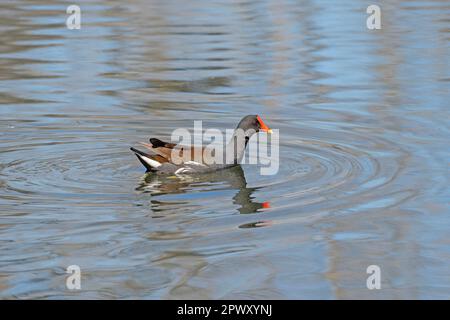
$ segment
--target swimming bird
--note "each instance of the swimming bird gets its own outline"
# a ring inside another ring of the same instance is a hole
[[[186,146],[165,142],[156,138],[150,138],[150,143],[141,142],[140,144],[146,148],[147,152],[142,151],[132,147],[130,148],[147,170],[147,172],[152,172],[160,174],[185,174],[209,172],[237,165],[241,162],[249,140],[256,133],[263,131],[271,134],[272,132],[258,115],[247,115],[240,121],[233,134],[230,140],[223,151],[226,155],[227,161],[214,162],[215,150],[207,150],[203,147],[195,146]]]

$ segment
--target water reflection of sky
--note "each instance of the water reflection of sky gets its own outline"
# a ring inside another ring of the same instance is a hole
[[[249,2],[203,1],[193,3],[137,1],[125,4],[115,0],[82,5],[82,30],[65,29],[66,5],[50,0],[43,4],[27,1],[3,3],[0,12],[0,151],[2,155],[0,167],[0,297],[176,298],[447,298],[450,291],[448,232],[450,225],[448,214],[448,157],[449,7],[446,1],[381,1],[383,30],[366,30],[366,4],[360,1],[267,1]],[[192,127],[193,120],[204,119],[204,128],[233,128],[243,114],[259,113],[270,126],[281,130],[280,171],[276,176],[259,176],[259,169],[245,164],[242,171],[187,180],[143,177],[142,169],[127,147],[152,135],[168,137],[174,127]],[[87,273],[81,293],[67,292],[64,287],[65,266],[78,262]],[[382,291],[366,290],[367,265],[380,264],[383,276]]]

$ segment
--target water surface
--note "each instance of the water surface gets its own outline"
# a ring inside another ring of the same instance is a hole
[[[9,0],[0,3],[0,298],[143,298],[147,299],[214,298],[312,298],[317,299],[376,298],[450,298],[449,136],[450,26],[448,1],[382,1],[382,31],[366,29],[366,1],[193,1],[108,1],[82,2],[82,29],[69,31],[65,26],[66,8],[72,2]],[[203,120],[204,128],[232,129],[245,114],[260,114],[270,127],[280,129],[280,170],[276,176],[261,176],[259,167],[250,165],[201,176],[173,178],[147,175],[128,147],[153,136],[168,138],[174,128],[193,126],[193,120]],[[82,291],[65,289],[66,266],[78,264],[82,271]],[[366,267],[375,264],[382,270],[382,290],[366,289]]]

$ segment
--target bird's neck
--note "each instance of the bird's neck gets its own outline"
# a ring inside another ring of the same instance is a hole
[[[231,159],[232,163],[237,164],[241,163],[243,157],[249,140],[251,136],[246,134],[247,135],[239,134],[235,131],[232,137],[227,145],[226,150],[227,163],[231,163],[230,162]]]

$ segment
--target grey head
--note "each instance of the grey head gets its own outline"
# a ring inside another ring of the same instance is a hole
[[[239,163],[242,159],[244,152],[249,141],[252,136],[260,131],[263,131],[269,133],[273,132],[271,131],[258,115],[248,115],[243,117],[236,128],[232,138],[227,146],[227,159],[232,153],[233,157],[233,161],[235,164]]]
[[[262,131],[270,133],[272,132],[262,120],[260,116],[256,115],[248,115],[244,117],[243,117],[236,128],[236,130],[242,130],[245,134],[246,139],[248,140],[255,133],[259,133],[257,132]]]

